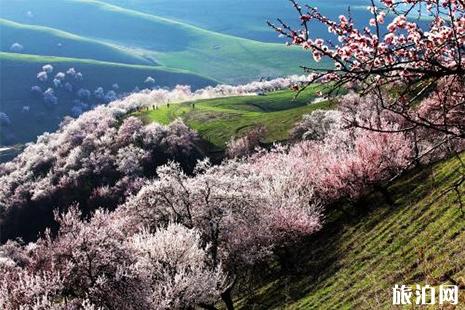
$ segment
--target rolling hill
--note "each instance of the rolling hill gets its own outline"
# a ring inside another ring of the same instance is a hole
[[[344,211],[334,209],[328,217],[323,230],[291,253],[295,259],[295,271],[279,277],[279,270],[275,271],[274,275],[268,276],[254,292],[237,301],[237,308],[242,309],[393,309],[391,291],[395,284],[411,286],[428,284],[436,287],[442,284],[452,284],[461,286],[459,306],[444,307],[440,309],[459,309],[465,301],[463,290],[465,286],[465,227],[464,214],[460,207],[457,196],[451,188],[454,184],[465,172],[458,158],[453,158],[431,166],[418,168],[390,186],[389,190],[395,202],[395,206],[386,204],[382,198],[376,195],[369,196],[355,208],[347,206]],[[458,189],[463,193],[465,187],[463,183]],[[427,309],[438,309],[437,305]]]
[[[308,54],[297,48],[288,48],[280,44],[263,43],[214,32],[165,18],[96,1],[87,0],[37,1],[18,0],[3,3],[0,17],[19,23],[44,26],[64,31],[87,38],[122,46],[146,58],[152,59],[163,66],[187,70],[200,75],[213,78],[223,82],[234,83],[253,80],[263,76],[278,76],[300,72],[299,65],[312,63]]]
[[[133,91],[136,87],[143,88],[148,87],[144,80],[151,75],[155,80],[155,84],[164,87],[173,87],[178,84],[189,84],[195,89],[203,87],[217,83],[212,80],[194,75],[188,72],[151,66],[132,65],[71,58],[52,57],[6,53],[0,53],[0,70],[3,76],[0,80],[0,93],[1,111],[7,113],[11,121],[11,125],[2,129],[4,138],[0,141],[0,145],[8,145],[14,143],[22,143],[34,140],[36,136],[46,131],[55,130],[65,115],[70,115],[74,100],[78,99],[75,91],[81,88],[88,89],[92,92],[100,86],[106,91],[113,90],[118,94]],[[36,85],[41,87],[43,91],[51,86],[51,81],[43,82],[38,81],[36,76],[44,64],[51,64],[55,67],[53,75],[58,72],[66,72],[71,66],[83,74],[83,79],[79,81],[73,81],[73,91],[69,92],[60,87],[55,89],[55,94],[58,98],[58,103],[54,105],[46,105],[41,97],[34,96],[31,92],[31,87]],[[118,89],[113,89],[113,84],[118,84]],[[91,100],[88,105],[95,104]]]
[[[154,62],[116,46],[91,39],[81,37],[73,34],[47,27],[21,24],[3,19],[0,19],[0,26],[2,37],[0,41],[0,50],[4,52],[9,52],[12,45],[18,42],[24,47],[21,53],[39,55],[91,59],[112,62],[142,65],[153,65]]]
[[[185,23],[93,0],[65,0],[61,1],[41,0],[17,0],[2,2],[0,13],[0,29],[2,36],[0,47],[2,53],[0,57],[2,74],[1,81],[0,110],[9,116],[12,125],[2,129],[1,146],[32,141],[37,134],[55,129],[64,116],[72,114],[71,110],[76,107],[76,90],[83,88],[92,91],[100,87],[109,92],[115,83],[119,85],[118,93],[124,93],[147,86],[144,82],[148,76],[155,78],[155,86],[172,87],[178,84],[191,85],[194,89],[219,82],[236,83],[253,80],[263,77],[278,76],[301,72],[299,65],[307,62],[311,58],[303,50],[286,47],[280,44],[265,43],[205,30]],[[61,84],[57,89],[50,84],[52,77],[45,83],[40,84],[35,76],[47,62],[57,67],[55,73],[74,67],[86,76],[71,93],[64,91]],[[59,104],[45,106],[41,97],[31,95],[31,88],[34,84],[40,86],[42,91],[52,88],[59,100]],[[16,53],[10,53],[11,46],[16,43],[22,47]],[[87,102],[86,109],[91,108],[97,102]],[[254,118],[243,114],[244,118]]]
[[[245,96],[203,100],[178,104],[173,104],[153,110],[135,113],[146,122],[155,122],[166,124],[180,117],[190,127],[198,131],[202,138],[208,141],[214,150],[223,150],[231,137],[240,136],[258,125],[263,125],[267,130],[266,142],[282,141],[288,139],[289,131],[296,122],[300,120],[303,114],[307,114],[316,109],[325,109],[330,107],[332,103],[326,102],[312,103],[317,96],[316,92],[321,88],[316,87],[309,88],[294,100],[294,93],[290,91],[281,91],[269,93],[264,96]]]
[[[280,43],[284,42],[266,25],[266,20],[273,20],[279,17],[291,23],[298,21],[296,13],[287,0],[201,0],[156,0],[101,0],[107,3],[175,20],[213,31],[258,41]],[[368,14],[366,7],[370,1],[364,0],[314,0],[312,1],[301,1],[302,4],[307,3],[317,7],[325,14],[332,17],[337,17],[347,11],[349,4],[354,17],[363,17],[366,21]],[[318,36],[323,37],[327,35],[327,29],[318,28]]]

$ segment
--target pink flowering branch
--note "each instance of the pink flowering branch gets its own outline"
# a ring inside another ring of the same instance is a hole
[[[464,1],[448,0],[403,0],[399,1],[383,0],[379,6],[372,0],[368,8],[372,15],[367,26],[360,29],[356,27],[351,17],[340,15],[337,21],[331,20],[309,5],[302,6],[294,0],[289,0],[298,13],[301,27],[296,30],[278,18],[277,24],[268,22],[269,26],[287,39],[289,45],[299,46],[311,53],[316,63],[326,59],[334,67],[325,69],[302,66],[311,77],[309,84],[317,82],[331,82],[334,89],[342,87],[355,89],[362,94],[376,93],[381,104],[381,109],[395,113],[403,119],[404,127],[399,129],[403,131],[415,130],[419,127],[424,127],[461,138],[465,138],[463,125],[464,105],[463,97],[465,66],[465,8]],[[328,27],[328,32],[340,43],[334,45],[331,40],[310,37],[312,21]],[[427,114],[422,112],[423,103],[442,107],[442,112],[435,108],[433,114]],[[421,23],[415,22],[425,15],[432,21]],[[387,16],[393,17],[389,24],[385,25]],[[450,85],[445,89],[439,88],[439,85]],[[430,95],[430,101],[422,101]],[[382,128],[369,128],[382,131]],[[462,117],[458,122],[457,115]],[[384,95],[389,91],[389,96]]]

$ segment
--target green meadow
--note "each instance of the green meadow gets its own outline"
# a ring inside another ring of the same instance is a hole
[[[317,109],[327,109],[333,105],[327,101],[313,103],[321,87],[317,86],[308,88],[296,98],[293,91],[281,91],[269,93],[263,96],[242,96],[204,100],[168,105],[152,110],[135,113],[146,122],[157,122],[166,124],[180,117],[189,127],[194,129],[217,149],[222,150],[231,137],[238,137],[255,127],[261,125],[267,129],[266,142],[284,141],[288,138],[290,129],[301,119],[302,115],[310,113]]]

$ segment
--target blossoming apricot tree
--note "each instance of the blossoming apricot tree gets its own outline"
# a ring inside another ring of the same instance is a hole
[[[332,67],[326,70],[304,67],[312,77],[311,82],[332,81],[334,86],[354,87],[362,93],[371,93],[377,95],[381,108],[400,116],[405,121],[403,127],[395,130],[414,131],[421,127],[436,131],[448,137],[465,138],[464,116],[465,112],[464,90],[465,82],[465,2],[461,0],[381,0],[379,5],[371,0],[368,8],[373,16],[362,29],[357,28],[351,15],[340,15],[338,20],[332,20],[321,14],[318,9],[307,5],[303,7],[294,0],[290,0],[299,15],[301,25],[300,29],[294,29],[278,18],[278,24],[268,23],[280,34],[288,38],[288,44],[300,46],[312,53],[315,61],[325,59],[332,63]],[[325,25],[336,40],[328,40],[310,37],[311,28],[314,22]],[[372,130],[384,130],[372,126]],[[389,88],[389,96],[385,95]]]

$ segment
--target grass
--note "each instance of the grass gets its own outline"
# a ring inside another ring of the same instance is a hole
[[[331,106],[329,102],[311,103],[316,97],[316,93],[321,87],[317,86],[306,89],[295,101],[293,91],[282,91],[270,93],[265,96],[245,96],[203,100],[192,103],[171,104],[169,107],[165,106],[158,109],[135,113],[146,122],[157,122],[166,124],[180,117],[190,127],[198,131],[200,135],[214,145],[216,149],[223,149],[231,137],[241,135],[255,126],[262,125],[267,128],[266,142],[280,141],[287,139],[289,131],[297,121],[301,119],[302,115],[317,109],[325,109]]]
[[[465,218],[459,207],[457,195],[451,191],[447,191],[460,175],[457,169],[461,169],[461,175],[465,172],[458,159],[454,158],[437,164],[414,171],[388,188],[395,200],[397,206],[389,206],[378,195],[373,195],[364,202],[362,209],[348,209],[348,213],[333,211],[327,219],[326,228],[292,253],[296,259],[296,274],[269,277],[255,292],[236,302],[239,309],[393,309],[391,291],[395,284],[415,285],[416,284],[438,286],[445,283],[451,285],[451,279],[465,286]],[[465,304],[465,296],[462,289],[459,306]],[[464,192],[465,188],[463,184],[460,190]]]
[[[84,75],[84,81],[75,82],[75,92],[79,88],[86,88],[92,91],[101,86],[106,90],[111,89],[114,82],[120,86],[119,93],[131,92],[135,87],[145,88],[144,80],[151,75],[156,81],[157,85],[172,87],[180,83],[188,83],[196,89],[217,83],[216,82],[184,71],[150,66],[130,65],[72,58],[52,57],[6,53],[0,53],[0,72],[5,73],[0,80],[0,111],[7,113],[12,121],[11,127],[1,129],[13,135],[10,139],[0,139],[0,145],[9,145],[13,143],[22,143],[34,140],[36,136],[46,131],[54,131],[65,115],[70,115],[71,109],[73,105],[72,101],[77,98],[75,93],[71,94],[60,88],[54,90],[59,100],[59,104],[53,107],[46,107],[41,99],[33,96],[31,92],[31,87],[38,84],[44,89],[51,86],[51,81],[42,84],[36,79],[36,75],[44,64],[52,64],[55,68],[54,74],[60,71],[64,72],[70,67],[74,67]],[[23,112],[23,106],[30,106],[30,112]]]
[[[70,65],[74,65],[85,64],[98,66],[98,65],[116,68],[124,68],[129,69],[150,71],[164,73],[173,73],[186,74],[199,77],[212,82],[218,83],[217,81],[206,78],[185,70],[158,66],[154,66],[135,64],[129,64],[107,61],[103,61],[87,58],[78,58],[54,56],[28,54],[24,54],[5,52],[0,52],[0,59],[4,62],[12,62],[37,63],[66,63]]]
[[[91,40],[96,40],[125,48],[136,56],[151,60],[163,66],[185,70],[228,83],[237,83],[257,79],[263,76],[278,76],[302,72],[299,65],[315,65],[308,53],[299,48],[289,48],[281,44],[259,42],[207,30],[169,19],[92,0],[30,1],[8,1],[2,7],[1,17],[19,23],[46,26],[49,30],[53,28]],[[28,17],[24,12],[33,11],[34,17]],[[86,18],[75,18],[81,15]]]

